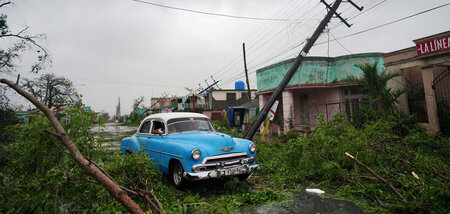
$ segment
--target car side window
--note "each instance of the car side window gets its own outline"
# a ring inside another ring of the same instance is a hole
[[[148,134],[150,130],[150,121],[145,121],[147,122],[144,122],[139,131],[139,133],[143,133]]]
[[[165,128],[164,123],[160,121],[155,120],[151,122],[153,123],[152,125],[152,129],[151,133],[154,134],[159,134],[160,131],[165,132]]]

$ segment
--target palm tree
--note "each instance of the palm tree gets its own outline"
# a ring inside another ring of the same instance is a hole
[[[374,107],[378,106],[378,108],[385,108],[389,110],[392,110],[395,103],[398,103],[397,98],[401,95],[406,92],[406,89],[399,89],[394,91],[387,87],[387,82],[393,78],[399,76],[401,73],[386,73],[384,69],[384,71],[379,72],[378,65],[378,60],[373,62],[368,62],[360,64],[356,64],[354,65],[363,72],[361,77],[352,76],[348,76],[343,82],[353,83],[357,84],[361,86],[361,91],[366,94],[372,98],[372,104]]]

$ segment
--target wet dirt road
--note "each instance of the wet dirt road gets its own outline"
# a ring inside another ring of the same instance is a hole
[[[98,135],[99,143],[104,147],[111,150],[119,150],[120,144],[121,139],[127,137],[131,136],[137,129],[137,127],[134,127],[126,126],[121,123],[105,123],[103,127],[95,126],[93,126],[90,130]]]

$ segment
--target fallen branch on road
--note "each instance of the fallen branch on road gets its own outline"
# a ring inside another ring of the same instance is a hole
[[[374,171],[364,164],[347,152],[345,152],[345,155],[349,157],[355,161],[357,163],[367,170],[372,174],[383,182],[391,188],[398,197],[403,203],[408,203],[408,202],[398,191],[395,187],[393,187],[391,183],[379,175]]]

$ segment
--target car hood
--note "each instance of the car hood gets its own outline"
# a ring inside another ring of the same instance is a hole
[[[171,135],[168,136],[168,140],[175,142],[184,143],[192,146],[200,150],[203,155],[210,156],[228,153],[237,152],[243,152],[243,150],[236,147],[236,143],[231,136],[222,133],[216,132],[198,131],[200,132],[189,132]]]

